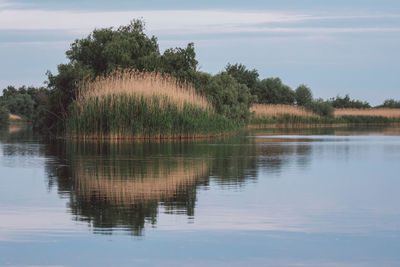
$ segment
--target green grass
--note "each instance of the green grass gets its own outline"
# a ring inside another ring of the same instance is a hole
[[[92,97],[84,102],[75,102],[70,106],[66,123],[67,136],[76,138],[87,139],[112,139],[157,138],[179,138],[202,137],[220,134],[238,127],[236,123],[212,111],[186,104],[180,109],[166,97],[160,97],[154,96],[150,98],[141,96],[120,94],[118,95],[109,95],[101,97]]]

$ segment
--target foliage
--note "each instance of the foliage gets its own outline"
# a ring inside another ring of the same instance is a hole
[[[225,69],[226,72],[230,75],[238,82],[245,85],[249,88],[252,95],[257,95],[258,85],[259,81],[258,76],[259,78],[259,74],[256,69],[250,70],[248,70],[245,65],[239,64],[233,64],[235,65],[228,64]]]
[[[295,97],[297,105],[302,106],[310,106],[313,100],[312,92],[311,92],[310,88],[303,84],[302,83],[295,91]]]
[[[326,101],[325,101],[322,99],[315,99],[317,100],[313,100],[306,108],[319,115],[323,117],[333,118],[334,114],[334,109],[330,102]]]
[[[145,69],[152,71],[156,71],[162,73],[167,73],[177,78],[182,82],[194,82],[196,75],[196,69],[198,62],[195,58],[196,56],[193,43],[189,43],[185,49],[181,48],[167,49],[163,54],[160,59],[160,64],[156,68],[152,69],[150,67]]]
[[[3,105],[8,109],[10,113],[22,116],[27,120],[31,120],[34,112],[34,105],[35,103],[28,91],[25,87],[21,87],[18,89],[12,86],[8,86],[7,88],[3,90],[3,94],[2,99]]]
[[[400,108],[400,100],[398,101],[397,101],[394,99],[389,99],[385,100],[383,104],[377,107],[390,108]]]
[[[329,101],[335,109],[336,108],[371,108],[370,104],[367,102],[363,102],[359,100],[350,99],[350,96],[347,94],[346,96],[342,98],[339,96],[338,96],[335,98],[331,98]]]
[[[9,113],[8,109],[0,104],[0,126],[5,125],[9,123]]]
[[[282,83],[281,78],[268,78],[260,81],[259,85],[258,94],[258,103],[267,104],[293,104],[295,100],[295,92],[288,86]]]
[[[240,123],[245,123],[248,121],[250,114],[249,108],[256,98],[251,95],[249,88],[245,85],[237,82],[232,76],[225,72],[216,75],[211,78],[205,89],[205,93],[217,112],[228,118]]]
[[[75,41],[66,53],[69,63],[58,65],[58,74],[54,75],[48,71],[48,85],[51,90],[49,111],[46,116],[47,126],[62,130],[66,119],[68,106],[76,99],[78,85],[82,81],[84,77],[92,77],[105,76],[116,69],[135,69],[141,71],[155,71],[172,75],[183,81],[194,82],[197,63],[195,56],[194,46],[191,42],[186,48],[167,49],[163,55],[160,54],[156,36],[148,37],[145,33],[145,23],[141,20],[133,20],[128,26],[122,26],[117,29],[109,28],[94,30],[88,37]]]

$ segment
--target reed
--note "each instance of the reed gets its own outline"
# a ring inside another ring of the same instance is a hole
[[[190,84],[183,85],[174,78],[154,73],[147,73],[125,70],[127,71],[117,71],[106,77],[98,77],[94,81],[86,80],[82,83],[75,102],[71,104],[66,122],[67,136],[82,139],[126,139],[149,138],[182,138],[201,137],[218,134],[236,127],[234,122],[214,112],[213,108],[204,97],[198,94]]]
[[[10,113],[9,116],[9,120],[17,121],[18,120],[22,120],[22,118],[20,116],[13,114]]]
[[[352,116],[362,116],[375,117],[396,118],[400,118],[400,109],[392,108],[380,108],[362,109],[344,108],[342,109],[335,109],[334,113],[335,117]]]
[[[319,116],[303,107],[290,105],[278,104],[255,104],[250,110],[253,114],[249,124],[257,125],[272,124],[317,124],[322,123],[326,121],[326,119]]]
[[[302,107],[289,105],[271,105],[260,104],[252,106],[253,116],[249,124],[258,125],[276,124],[289,125],[287,124],[295,125],[310,124],[310,125],[343,124],[381,124],[396,123],[400,122],[400,109],[377,108],[369,109],[335,109],[333,118],[329,117],[320,116]]]
[[[180,83],[177,79],[166,74],[162,75],[160,73],[152,72],[152,73],[126,69],[127,70],[116,70],[106,77],[100,76],[93,81],[89,79],[84,79],[79,89],[77,98],[79,103],[85,105],[85,102],[95,97],[100,99],[105,98],[111,95],[142,96],[146,98],[152,98],[153,96],[164,97],[181,109],[187,104],[206,110],[211,110],[212,106],[208,102],[206,98],[198,94],[190,83]]]
[[[256,104],[251,107],[250,111],[255,113],[256,118],[257,117],[278,117],[288,115],[303,117],[317,117],[319,116],[303,107],[290,105],[276,104]]]

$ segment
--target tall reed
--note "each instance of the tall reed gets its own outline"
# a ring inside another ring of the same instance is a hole
[[[134,71],[117,71],[106,77],[99,77],[93,81],[85,80],[81,86],[75,102],[70,106],[66,123],[67,135],[74,138],[87,139],[173,138],[192,137],[214,135],[236,127],[234,122],[221,115],[215,113],[212,107],[205,98],[197,93],[190,84],[182,85],[175,78],[154,73],[145,73]]]
[[[305,117],[317,117],[319,116],[303,107],[290,105],[278,104],[255,104],[251,107],[250,111],[255,113],[255,116],[260,117],[277,117],[285,115],[291,115]]]
[[[364,116],[377,117],[396,118],[400,118],[400,109],[392,108],[380,108],[362,109],[345,108],[341,109],[335,109],[335,117],[350,116]]]

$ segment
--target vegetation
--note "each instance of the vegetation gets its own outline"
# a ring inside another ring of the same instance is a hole
[[[394,109],[386,108],[375,108],[371,109],[336,109],[335,112],[335,117],[352,116],[376,117],[395,118],[400,118],[400,109],[392,108]]]
[[[300,85],[295,91],[295,96],[296,104],[299,106],[304,106],[306,107],[311,105],[313,101],[313,98],[312,93],[310,88],[305,85]]]
[[[3,106],[1,104],[0,106],[0,126],[5,125],[7,125],[9,122],[9,110]]]
[[[383,104],[377,107],[386,108],[400,108],[400,100],[398,101],[397,101],[393,99],[387,99],[389,100],[385,100]]]
[[[334,108],[352,108],[370,110],[370,103],[352,99],[348,95],[327,100],[314,99],[311,89],[303,84],[294,90],[277,77],[261,79],[257,70],[248,68],[241,64],[228,64],[223,71],[215,75],[198,71],[194,44],[190,43],[184,48],[170,48],[160,53],[157,37],[145,35],[145,23],[141,20],[134,20],[128,25],[115,28],[96,29],[85,38],[74,41],[66,53],[68,62],[57,66],[57,74],[48,72],[47,87],[9,87],[3,90],[3,94],[0,98],[1,113],[11,112],[32,123],[36,128],[52,131],[57,135],[90,136],[100,138],[115,136],[119,137],[180,136],[214,134],[256,121],[308,121],[314,123],[315,119],[327,123],[338,119],[334,119]],[[314,116],[305,116],[290,112],[279,115],[257,115],[261,107],[251,108],[253,104],[279,104],[290,105]],[[353,121],[355,116],[386,117],[373,112],[359,115],[345,114],[339,119]],[[400,102],[389,98],[381,107],[390,108],[400,108]],[[160,84],[165,82],[172,91],[168,93],[157,91]],[[128,75],[138,76],[143,75],[148,78],[129,80]],[[115,73],[120,73],[123,77],[117,78]],[[126,69],[130,74],[123,74]],[[124,88],[127,83],[130,87]]]
[[[400,109],[375,108],[367,109],[335,109],[333,115],[335,116],[323,116],[304,107],[289,105],[269,105],[260,104],[252,106],[251,110],[253,113],[250,124],[333,124],[375,124],[400,122]],[[321,100],[317,101],[313,101],[321,105],[321,110],[327,107],[330,111],[331,107],[328,102],[327,102]]]
[[[351,97],[347,94],[346,96],[342,98],[339,96],[338,96],[335,98],[331,98],[329,101],[335,109],[336,108],[355,108],[360,109],[367,108],[371,108],[370,104],[367,102],[363,102],[359,100],[354,100],[349,98]]]
[[[162,76],[156,73],[144,73],[132,71],[118,71],[105,78],[99,78],[94,81],[84,82],[76,100],[70,106],[66,122],[68,135],[73,137],[106,139],[111,138],[117,139],[122,138],[159,138],[205,136],[212,134],[217,134],[232,129],[236,126],[234,122],[223,116],[214,112],[213,108],[204,97],[200,95],[191,87],[181,87],[176,79],[168,76]]]

